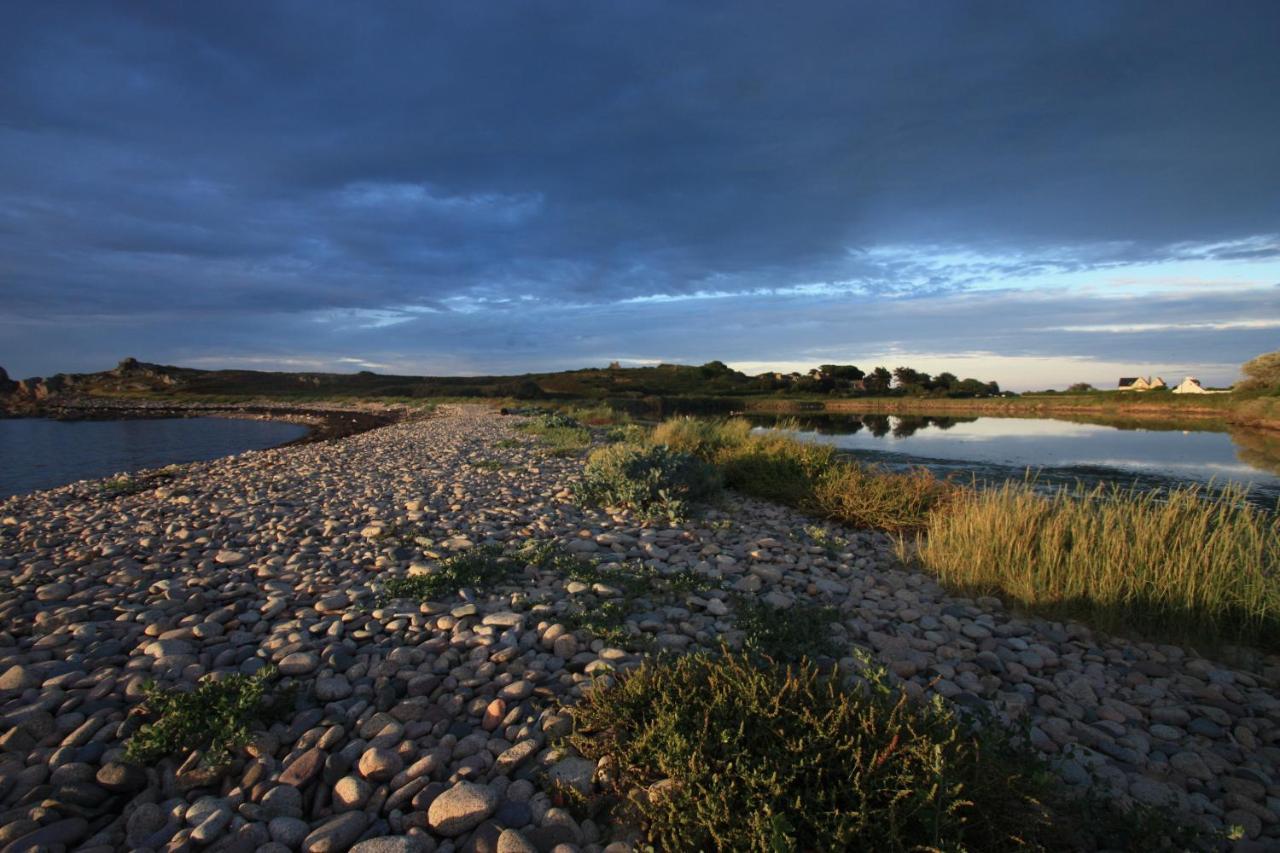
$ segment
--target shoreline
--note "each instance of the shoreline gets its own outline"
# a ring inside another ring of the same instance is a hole
[[[804,415],[874,413],[897,414],[945,414],[1024,418],[1089,419],[1102,424],[1118,422],[1147,423],[1188,421],[1203,424],[1212,423],[1223,431],[1231,427],[1275,431],[1280,431],[1280,398],[1261,397],[1237,401],[1222,394],[1223,404],[1206,406],[1201,400],[1127,400],[1116,402],[1040,396],[980,399],[872,397],[804,400],[788,400],[784,398],[735,398],[745,414],[772,413]]]
[[[58,490],[11,498],[0,516],[0,722],[4,729],[0,808],[32,832],[61,827],[60,844],[105,850],[186,843],[212,820],[264,845],[284,805],[306,848],[344,850],[363,837],[404,834],[458,850],[489,843],[495,825],[525,835],[541,850],[564,842],[588,851],[632,849],[628,828],[570,813],[544,776],[596,795],[599,764],[559,748],[573,706],[605,675],[633,670],[654,651],[691,652],[739,640],[738,601],[836,610],[840,673],[857,674],[856,650],[873,656],[912,699],[936,694],[957,707],[985,707],[1012,726],[1023,724],[1066,788],[1157,807],[1221,830],[1234,823],[1262,845],[1280,842],[1274,803],[1280,800],[1280,657],[1251,651],[1230,664],[1185,646],[1103,635],[1081,624],[1019,614],[993,598],[948,593],[928,574],[898,562],[890,536],[824,523],[782,506],[733,494],[689,522],[659,524],[575,502],[583,459],[551,455],[513,419],[476,406],[446,406],[432,418],[408,419],[330,443],[286,447],[178,467],[172,476],[127,494]],[[182,751],[141,768],[123,761],[123,746],[138,726],[143,682],[186,688],[205,675],[254,674],[269,665],[299,690],[290,713],[215,774]],[[499,582],[425,600],[385,597],[387,579],[421,577],[452,556],[544,544],[593,560],[646,565],[659,577],[688,572],[706,584],[693,592],[580,583],[556,565],[515,559]],[[620,610],[617,627],[585,621]]]
[[[351,408],[266,402],[222,403],[159,401],[135,399],[106,400],[85,399],[61,401],[18,414],[7,414],[12,419],[45,419],[63,421],[151,420],[208,417],[251,420],[277,420],[309,427],[306,434],[276,447],[291,447],[343,438],[393,424],[411,417],[411,409],[363,403]]]

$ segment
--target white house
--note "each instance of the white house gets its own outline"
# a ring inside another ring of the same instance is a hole
[[[1172,389],[1172,393],[1185,394],[1206,394],[1210,392],[1203,388],[1197,378],[1188,376],[1181,383]]]

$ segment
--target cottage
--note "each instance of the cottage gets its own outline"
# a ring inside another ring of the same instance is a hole
[[[1166,387],[1164,380],[1160,377],[1122,377],[1119,381],[1118,390],[1125,391],[1145,391],[1161,389]]]
[[[1203,388],[1196,377],[1187,376],[1179,385],[1172,389],[1172,393],[1183,394],[1206,394],[1210,392]]]

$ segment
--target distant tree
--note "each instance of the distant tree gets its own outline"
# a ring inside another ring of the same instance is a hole
[[[926,390],[931,387],[931,378],[929,374],[901,365],[893,370],[893,376],[899,388],[909,391],[919,391]]]
[[[1244,364],[1241,369],[1245,378],[1233,387],[1237,390],[1270,391],[1280,391],[1280,350],[1260,355]]]
[[[864,381],[864,386],[867,392],[875,394],[883,394],[889,390],[892,378],[892,373],[882,366],[878,366],[870,373],[865,376]]]
[[[933,382],[933,387],[942,389],[949,390],[958,385],[959,381],[955,375],[949,372],[943,372],[934,377]]]
[[[837,381],[850,381],[864,378],[864,372],[854,365],[844,365],[826,364],[820,366],[818,370],[824,376],[828,376]]]
[[[1066,390],[1070,393],[1083,393],[1096,391],[1095,387],[1088,383],[1084,382],[1080,382],[1070,385]]]

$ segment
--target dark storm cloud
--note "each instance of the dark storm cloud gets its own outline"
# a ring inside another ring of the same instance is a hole
[[[532,296],[535,305],[595,306],[657,294],[745,292],[841,281],[861,294],[942,295],[1004,277],[1101,268],[1195,252],[1225,260],[1280,257],[1273,235],[1280,230],[1280,61],[1275,48],[1280,9],[1275,3],[607,3],[441,4],[217,3],[59,4],[9,4],[0,37],[0,312],[23,323],[48,317],[101,323],[145,316],[218,328],[224,340],[270,316],[281,354],[308,349],[311,312],[436,310],[462,326],[457,311]],[[911,246],[967,247],[979,257],[928,264],[909,254]],[[480,347],[527,337],[501,326],[511,315],[493,309]]]

